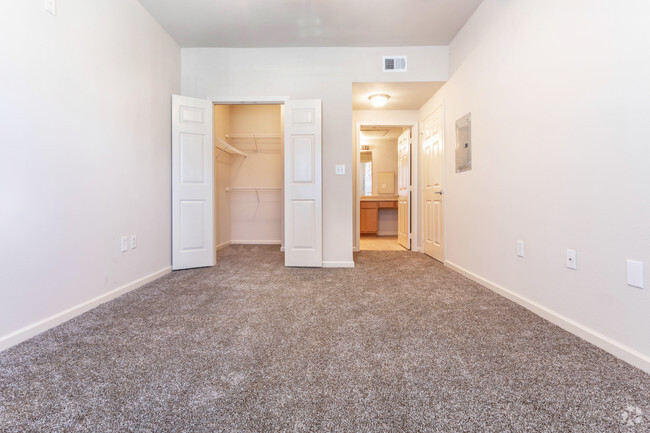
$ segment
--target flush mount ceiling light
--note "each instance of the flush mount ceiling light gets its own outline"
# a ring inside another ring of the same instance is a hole
[[[376,107],[383,107],[387,102],[389,98],[389,95],[385,94],[376,94],[372,95],[368,98],[375,108]]]

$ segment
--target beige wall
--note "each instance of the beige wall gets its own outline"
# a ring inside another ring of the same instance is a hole
[[[353,167],[354,149],[352,140],[352,82],[411,81],[446,81],[448,73],[448,51],[446,47],[397,47],[373,48],[298,48],[252,49],[191,48],[182,50],[183,78],[183,94],[202,98],[235,97],[286,96],[292,99],[323,99],[323,258],[325,266],[346,266],[352,264],[353,224]],[[408,73],[385,73],[381,71],[382,55],[408,55]],[[346,176],[335,176],[336,164],[346,164]]]
[[[231,170],[231,187],[272,187],[283,188],[283,158],[280,139],[281,125],[281,105],[232,105],[231,110],[231,122],[230,126],[232,134],[275,134],[278,138],[259,138],[255,147],[255,140],[247,139],[230,140],[233,144],[248,154],[247,158],[235,157]],[[267,191],[251,192],[230,192],[231,210],[231,234],[233,243],[281,243],[282,231],[282,191]]]
[[[170,269],[171,249],[170,94],[180,92],[180,49],[136,0],[108,1],[65,0],[54,17],[43,10],[43,1],[5,1],[0,19],[1,84],[0,125],[4,133],[0,163],[0,214],[3,250],[0,254],[3,272],[0,288],[0,349],[43,330]],[[120,252],[120,236],[138,235],[138,248]]]
[[[372,140],[371,143],[375,146],[372,152],[373,164],[372,168],[373,170],[373,195],[380,196],[389,196],[393,197],[397,195],[397,159],[398,155],[397,148],[397,139],[390,139],[388,140]],[[397,209],[380,209],[378,213],[378,235],[396,235],[398,227],[397,213]],[[389,172],[393,173],[394,188],[394,193],[382,194],[378,192],[379,187],[378,174],[382,172]]]
[[[397,196],[397,139],[389,139],[387,140],[373,140],[368,142],[375,146],[372,150],[372,158],[373,164],[372,168],[373,172],[373,176],[372,191],[373,195],[382,196]],[[380,194],[378,190],[379,189],[378,174],[381,172],[392,172],[395,189],[392,194]]]
[[[445,104],[447,243],[447,262],[536,305],[539,311],[567,319],[563,325],[627,359],[650,370],[650,222],[650,133],[647,126],[650,113],[650,28],[647,24],[650,8],[648,1],[613,2],[604,0],[582,2],[521,0],[508,2],[485,0],[450,46],[451,77],[442,89],[421,111],[421,119],[440,103]],[[470,111],[472,115],[473,167],[468,173],[454,173],[454,121]],[[628,258],[645,262],[645,290],[626,286],[626,262]],[[565,268],[566,248],[577,249],[577,271]],[[525,240],[526,258],[515,255],[516,240]]]

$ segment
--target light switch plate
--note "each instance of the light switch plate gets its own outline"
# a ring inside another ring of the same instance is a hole
[[[128,249],[128,237],[126,236],[122,236],[121,239],[121,250],[122,252],[126,252]]]
[[[632,260],[627,259],[627,284],[631,286],[643,289],[644,287],[643,262]]]
[[[336,165],[336,167],[335,171],[336,175],[345,175],[345,165]]]

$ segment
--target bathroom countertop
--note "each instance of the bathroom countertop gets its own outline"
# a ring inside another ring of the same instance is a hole
[[[362,201],[397,201],[399,197],[395,196],[363,196],[359,199]]]

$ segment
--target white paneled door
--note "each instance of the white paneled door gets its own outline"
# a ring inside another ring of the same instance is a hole
[[[173,270],[212,266],[216,263],[216,251],[214,243],[214,181],[212,125],[212,101],[172,95],[172,266]]]
[[[423,132],[424,136],[423,147],[422,170],[424,210],[424,253],[444,263],[444,218],[443,207],[444,203],[443,196],[443,147],[441,139],[442,135],[442,119],[441,114],[443,109],[439,108],[423,121]]]
[[[284,142],[285,202],[284,207],[285,229],[285,266],[308,267],[322,267],[322,161],[321,100],[292,100],[285,102],[284,117],[285,121],[284,132]]]
[[[410,156],[411,138],[411,128],[403,132],[398,139],[398,241],[404,248],[411,249],[411,240],[410,236],[411,230],[411,177],[410,170],[411,160]]]

